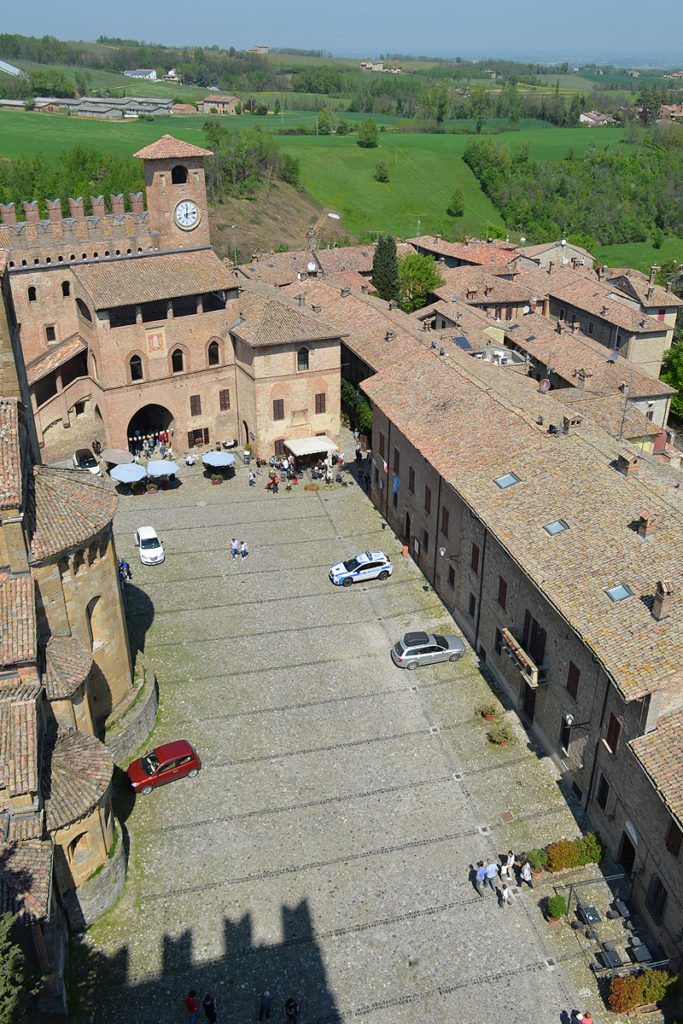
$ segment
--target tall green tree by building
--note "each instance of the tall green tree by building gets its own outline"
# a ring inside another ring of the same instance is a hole
[[[12,940],[11,930],[16,918],[10,912],[0,915],[0,1020],[5,1024],[26,1024],[26,998],[36,992],[36,976],[20,946]]]
[[[373,260],[372,283],[379,296],[387,301],[398,300],[400,296],[400,287],[396,246],[394,236],[378,236]]]
[[[411,312],[425,305],[430,295],[439,287],[444,284],[444,279],[438,269],[433,256],[424,256],[417,253],[408,253],[400,258],[398,262],[399,279],[401,290],[401,305],[405,312]]]

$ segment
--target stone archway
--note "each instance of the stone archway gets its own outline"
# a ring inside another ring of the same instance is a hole
[[[170,443],[173,439],[174,427],[174,419],[172,413],[162,405],[150,404],[143,407],[135,413],[129,422],[126,435],[129,448],[133,449],[146,438],[154,437],[156,442],[159,438],[160,433],[164,435],[163,439]]]

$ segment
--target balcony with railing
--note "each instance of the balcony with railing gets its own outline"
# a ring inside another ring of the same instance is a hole
[[[547,666],[543,664],[538,666],[531,656],[514,636],[510,629],[504,627],[502,631],[502,641],[501,648],[503,655],[507,656],[527,685],[534,689],[547,682]]]

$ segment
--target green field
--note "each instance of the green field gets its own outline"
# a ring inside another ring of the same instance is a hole
[[[667,238],[659,249],[654,248],[650,243],[629,243],[595,247],[593,252],[597,259],[612,267],[627,266],[646,271],[653,264],[661,265],[664,261],[675,260],[683,264],[683,239]]]

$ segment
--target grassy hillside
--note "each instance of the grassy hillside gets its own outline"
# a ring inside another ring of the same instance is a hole
[[[636,243],[618,244],[598,247],[593,250],[597,259],[611,267],[626,266],[646,271],[653,264],[661,265],[663,261],[674,259],[683,264],[683,239],[669,238],[664,240],[662,246],[657,249],[649,243]]]

